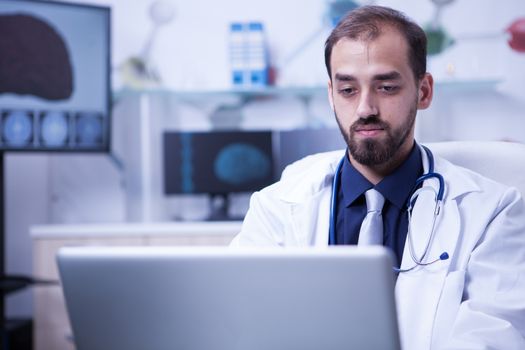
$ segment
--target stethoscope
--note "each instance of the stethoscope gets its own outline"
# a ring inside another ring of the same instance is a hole
[[[434,238],[437,219],[441,211],[445,187],[444,180],[442,175],[434,171],[434,158],[432,152],[427,147],[422,146],[428,158],[428,172],[420,177],[416,180],[412,194],[409,199],[407,205],[408,224],[407,241],[408,248],[412,259],[415,264],[411,268],[402,269],[393,267],[394,272],[398,273],[411,271],[418,266],[426,266],[442,260],[446,260],[450,257],[447,252],[443,252],[437,259],[430,261],[426,261],[427,255],[430,249],[431,243]],[[416,254],[412,239],[412,232],[411,228],[412,218],[412,211],[418,196],[424,191],[429,191],[433,193],[435,204],[432,222],[431,230],[423,251],[420,255]],[[341,171],[346,155],[346,153],[337,166],[332,185],[332,193],[330,211],[329,244],[331,245],[335,243],[336,220],[337,206],[337,195],[339,191]],[[428,186],[419,187],[427,179],[436,179],[439,184],[437,192],[434,187]]]

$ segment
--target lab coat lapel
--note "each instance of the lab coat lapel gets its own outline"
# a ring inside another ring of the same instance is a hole
[[[436,172],[441,174],[445,181],[443,203],[435,223],[434,234],[430,243],[429,240],[431,235],[436,202],[436,197],[439,190],[439,182],[434,178],[427,179],[421,187],[422,189],[414,204],[411,221],[409,225],[410,230],[406,240],[400,269],[407,269],[415,265],[410,253],[410,243],[417,257],[421,257],[425,250],[428,243],[429,250],[424,261],[431,261],[439,258],[442,253],[446,252],[452,257],[460,231],[460,219],[456,199],[460,195],[474,189],[468,183],[464,183],[451,171],[450,164],[436,156],[434,166]],[[423,267],[417,267],[413,270],[426,270],[434,272],[442,271],[444,266],[449,266],[450,259]],[[429,161],[425,150],[421,147],[422,160],[425,174],[429,172]],[[457,180],[454,187],[450,188],[451,182],[446,181],[453,177]]]
[[[331,194],[330,188],[317,193],[303,202],[291,205],[292,223],[295,240],[297,245],[302,246],[327,246],[329,232],[327,228],[329,225],[329,217]]]
[[[448,199],[444,200],[443,205],[435,222],[434,233],[432,237],[431,236],[435,206],[434,194],[429,191],[423,190],[417,200],[414,207],[410,224],[410,236],[407,235],[402,261],[401,268],[406,269],[415,265],[410,253],[410,244],[416,256],[420,258],[429,244],[429,249],[424,262],[432,261],[439,258],[442,253],[446,252],[451,256],[454,251],[460,231],[460,219],[456,200],[452,199]],[[417,267],[413,270],[424,270],[434,272],[444,271],[443,266],[448,266],[448,260],[444,260],[430,265]],[[425,182],[422,187],[430,187],[437,190],[437,185]]]
[[[429,262],[439,258],[442,253],[447,252],[451,258],[425,266],[418,266],[408,272],[403,272],[399,274],[396,285],[396,299],[398,310],[398,316],[403,348],[410,349],[429,349],[431,345],[435,318],[439,316],[439,309],[448,307],[440,304],[441,293],[446,279],[460,233],[461,223],[456,199],[457,193],[451,193],[446,183],[444,204],[436,222],[435,233],[424,261]],[[415,204],[412,217],[410,239],[407,237],[401,265],[401,269],[408,269],[415,265],[410,253],[410,243],[417,257],[421,256],[425,250],[431,231],[435,202],[433,193],[425,190],[421,192]],[[423,185],[438,190],[438,182],[434,180],[426,180]],[[446,166],[444,170],[438,170],[446,180],[450,176],[447,172]],[[418,300],[424,300],[425,306],[421,306]]]
[[[309,173],[307,177],[300,179],[296,187],[298,190],[288,193],[283,194],[281,199],[290,205],[291,215],[291,226],[292,235],[285,244],[287,245],[310,246],[318,246],[322,247],[328,245],[330,220],[330,209],[332,190],[332,184],[337,165],[345,154],[344,151],[336,151],[331,153],[328,163],[320,163],[312,173]]]
[[[435,318],[438,313],[438,308],[441,294],[450,265],[450,259],[437,262],[427,266],[419,266],[408,272],[399,273],[396,285],[396,297],[401,338],[405,349],[429,349],[431,343]],[[426,261],[436,260],[443,252],[447,252],[451,257],[454,251],[460,231],[460,223],[459,214],[455,200],[450,200],[441,209],[440,218],[436,225],[434,240],[431,242]],[[412,227],[412,239],[414,250],[419,257],[425,249],[432,224],[432,218],[428,213],[432,214],[434,207],[434,200],[419,198],[413,212]],[[401,269],[411,268],[414,264],[407,246],[411,243],[407,240],[403,255]],[[417,301],[424,300],[424,307]]]

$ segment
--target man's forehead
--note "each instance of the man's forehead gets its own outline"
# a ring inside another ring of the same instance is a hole
[[[362,52],[371,46],[379,46],[389,48],[396,51],[404,51],[408,53],[408,43],[406,38],[396,27],[389,25],[380,26],[380,29],[375,36],[372,37],[364,35],[357,36],[356,38],[348,37],[343,37],[334,44],[333,51],[343,46],[348,48],[351,47],[355,49],[356,53]]]
[[[353,66],[373,65],[378,69],[388,71],[394,70],[401,71],[410,70],[410,65],[408,44],[402,34],[395,30],[382,31],[380,35],[371,40],[367,40],[347,38],[342,38],[334,45],[331,60],[332,67],[335,73],[340,69],[349,68]]]

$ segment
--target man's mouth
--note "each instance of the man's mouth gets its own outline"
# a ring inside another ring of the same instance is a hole
[[[383,127],[374,125],[363,125],[355,128],[354,131],[359,134],[363,136],[375,136],[384,131],[385,130]]]

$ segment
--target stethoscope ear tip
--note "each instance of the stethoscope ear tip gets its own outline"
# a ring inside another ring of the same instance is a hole
[[[445,260],[449,259],[449,255],[448,252],[444,252],[440,255],[439,259],[441,260]]]

